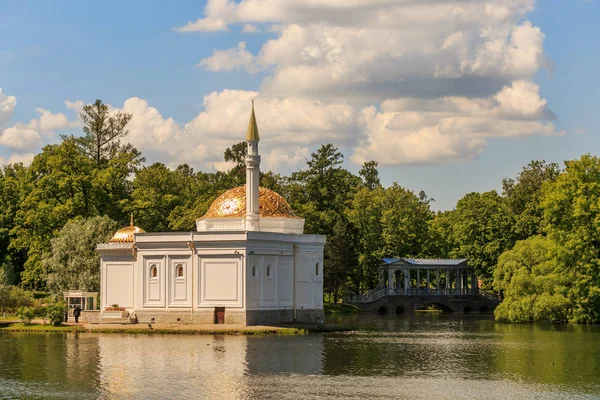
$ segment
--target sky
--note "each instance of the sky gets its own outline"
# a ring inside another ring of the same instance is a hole
[[[171,167],[184,163],[203,171],[226,170],[231,166],[223,161],[223,150],[244,139],[253,98],[261,139],[262,169],[286,174],[304,168],[309,155],[325,143],[333,143],[345,156],[344,166],[356,174],[364,161],[377,160],[383,185],[396,183],[434,199],[433,209],[450,209],[469,191],[501,190],[502,178],[513,177],[530,161],[561,162],[597,151],[599,144],[600,89],[598,84],[600,24],[599,0],[309,0],[107,1],[0,1],[0,163],[21,162],[28,164],[43,146],[59,142],[61,133],[81,134],[79,115],[82,106],[100,98],[115,111],[131,112],[128,140],[144,154],[147,163],[162,162]]]

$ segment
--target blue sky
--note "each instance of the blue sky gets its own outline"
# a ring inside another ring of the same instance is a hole
[[[562,162],[588,152],[595,154],[599,141],[596,125],[600,103],[597,74],[600,69],[598,49],[600,7],[597,1],[564,1],[498,0],[490,3],[449,0],[441,6],[407,0],[339,1],[217,0],[206,2],[108,1],[100,3],[30,1],[0,2],[0,123],[0,162],[27,161],[45,144],[57,142],[59,133],[80,131],[77,113],[81,105],[99,98],[116,109],[133,113],[130,141],[144,152],[148,162],[161,161],[173,166],[184,161],[201,170],[228,168],[222,161],[223,150],[244,137],[251,97],[256,99],[264,167],[287,173],[303,166],[305,158],[321,144],[332,140],[345,153],[348,168],[357,172],[363,160],[378,160],[384,184],[397,183],[435,198],[434,208],[449,209],[467,192],[499,189],[503,177],[513,177],[532,159]]]

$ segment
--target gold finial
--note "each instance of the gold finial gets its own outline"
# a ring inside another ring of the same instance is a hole
[[[134,226],[133,217],[133,213],[131,213],[130,216],[130,226],[132,227]]]
[[[248,127],[246,139],[248,141],[259,141],[259,134],[255,115],[254,110],[254,99],[252,99],[252,109]]]

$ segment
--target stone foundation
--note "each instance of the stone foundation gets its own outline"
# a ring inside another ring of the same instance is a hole
[[[276,325],[284,323],[300,322],[303,323],[318,323],[324,320],[324,313],[323,309],[302,309],[296,311],[296,322],[293,318],[293,310],[289,309],[281,310],[254,310],[242,311],[225,308],[225,324],[260,325]],[[192,314],[189,310],[185,311],[165,310],[138,310],[134,313],[139,323],[147,323],[151,322],[153,317],[156,323],[208,324],[215,324],[215,318],[214,309],[208,309],[206,310],[196,311]]]
[[[169,311],[161,310],[157,311],[149,310],[139,310],[135,313],[139,323],[149,323],[154,317],[154,321],[158,323],[211,324],[215,324],[215,318],[214,309],[208,310],[194,311],[193,314],[189,311]],[[225,324],[246,324],[245,312],[241,311],[226,309],[225,316]]]

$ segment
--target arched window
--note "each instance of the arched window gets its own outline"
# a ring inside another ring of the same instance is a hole
[[[156,265],[152,265],[150,270],[150,274],[151,278],[157,278],[158,273],[158,269]]]
[[[317,277],[319,274],[319,263],[316,263],[315,273]]]
[[[269,265],[267,265],[266,274],[267,277],[270,277],[271,275],[271,266]]]
[[[255,277],[256,275],[256,266],[254,266],[256,265],[252,266],[252,277]]]
[[[180,278],[184,276],[184,269],[182,264],[178,264],[176,268],[176,277]]]

